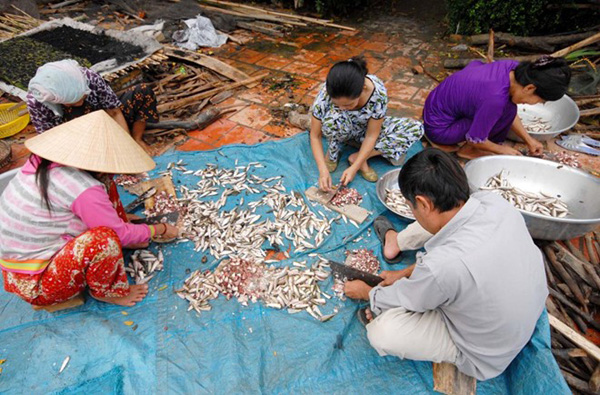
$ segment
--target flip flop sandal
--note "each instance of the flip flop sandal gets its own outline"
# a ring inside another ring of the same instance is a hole
[[[368,307],[366,307],[358,310],[357,311],[357,317],[359,321],[365,327],[373,320],[369,321],[366,314]]]
[[[337,161],[331,161],[326,157],[325,159],[325,163],[328,170],[331,174],[333,172],[337,169],[338,163]]]
[[[391,222],[387,218],[383,216],[378,216],[375,220],[373,224],[374,229],[377,236],[381,243],[381,250],[384,261],[389,264],[395,264],[399,263],[402,259],[402,251],[395,257],[391,259],[386,258],[384,253],[385,239],[386,241],[385,234],[390,230],[395,230]]]
[[[370,182],[374,182],[378,181],[378,175],[375,170],[371,169],[370,167],[368,171],[359,170],[359,174],[367,181]],[[348,162],[351,167],[353,163],[348,158]]]
[[[371,169],[367,171],[360,170],[359,172],[364,179],[369,182],[376,182],[378,179],[378,175],[375,170]]]

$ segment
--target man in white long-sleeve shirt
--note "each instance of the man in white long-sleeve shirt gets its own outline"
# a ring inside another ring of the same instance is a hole
[[[399,177],[399,183],[419,225],[433,236],[424,232],[413,240],[423,239],[425,252],[417,254],[416,263],[404,270],[382,272],[385,282],[373,288],[361,281],[346,282],[345,291],[350,298],[370,300],[370,309],[365,314],[368,339],[381,356],[392,355],[409,359],[453,363],[463,372],[480,380],[490,379],[501,374],[529,340],[543,310],[548,291],[541,253],[530,237],[521,214],[499,195],[491,192],[477,192],[470,196],[466,175],[455,159],[440,150],[428,149],[411,158],[403,167]],[[391,228],[383,232],[384,243],[396,243],[396,233]]]

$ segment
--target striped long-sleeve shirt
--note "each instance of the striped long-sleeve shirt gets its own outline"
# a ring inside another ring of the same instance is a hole
[[[107,226],[116,231],[123,245],[134,244],[148,241],[152,232],[147,225],[137,225],[126,223],[119,218],[102,184],[88,173],[79,169],[52,164],[49,171],[48,195],[52,210],[48,211],[42,200],[41,194],[36,182],[35,172],[36,166],[34,158],[28,162],[9,184],[0,197],[0,265],[3,270],[33,274],[43,271],[52,257],[57,252],[70,240],[90,228],[98,226]]]

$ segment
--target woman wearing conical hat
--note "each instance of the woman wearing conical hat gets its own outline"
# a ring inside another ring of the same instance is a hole
[[[148,152],[152,152],[142,139],[147,122],[158,122],[159,118],[156,98],[151,88],[144,84],[139,84],[127,89],[118,97],[105,80],[95,71],[80,66],[75,60],[68,59],[49,63],[38,68],[35,75],[29,82],[27,98],[28,111],[36,131],[40,133],[80,116],[98,110],[104,110],[144,148]]]
[[[0,197],[0,267],[3,272],[5,291],[14,293],[33,305],[43,306],[63,302],[77,295],[87,287],[94,298],[106,302],[131,307],[147,295],[147,285],[129,285],[124,268],[122,247],[144,247],[153,239],[169,239],[177,236],[178,228],[167,224],[149,225],[127,223],[118,214],[102,182],[97,179],[99,174],[112,173],[130,174],[143,172],[154,168],[154,162],[116,122],[105,111],[96,111],[56,127],[27,141],[26,146],[33,154],[19,173],[13,178]]]

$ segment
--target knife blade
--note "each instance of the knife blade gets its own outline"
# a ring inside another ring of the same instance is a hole
[[[157,191],[155,187],[151,187],[143,193],[133,201],[123,208],[127,214],[136,208],[144,202],[144,200],[148,198],[153,196]]]
[[[358,269],[353,268],[344,264],[339,263],[334,261],[328,260],[331,269],[334,276],[338,278],[349,280],[362,280],[367,284],[374,287],[384,280],[383,278]]]
[[[172,224],[176,223],[180,215],[179,211],[174,211],[169,213],[158,215],[150,217],[135,219],[130,222],[136,224],[145,224],[150,225],[157,224],[165,222]]]
[[[340,190],[341,188],[341,184],[340,184],[332,186],[331,192],[324,192],[319,189],[320,195],[321,193],[322,204],[326,204],[330,202],[336,195]]]

